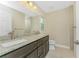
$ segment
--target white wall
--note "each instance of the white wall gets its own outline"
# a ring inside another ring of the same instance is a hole
[[[60,10],[46,14],[43,16],[46,18],[45,23],[45,31],[50,35],[50,39],[54,39],[55,40],[57,44],[64,45],[68,47],[70,47],[70,44],[72,43],[70,43],[72,35],[71,36],[72,29],[73,15],[73,8],[71,5],[70,7]]]
[[[74,44],[73,43],[74,39],[73,38],[73,28],[72,28],[74,25],[73,21],[74,22],[73,6],[70,6],[61,10],[56,11],[44,14],[43,16],[45,19],[44,20],[45,24],[45,28],[44,32],[48,33],[49,35],[49,39],[53,39],[57,42],[55,43],[58,44],[68,47],[66,48],[71,48],[72,49]],[[39,28],[40,30],[40,23],[39,25],[40,21],[39,22],[40,17],[39,19],[40,16],[35,16],[37,17],[33,17],[33,21],[34,25],[33,23],[33,29],[31,30],[39,30],[40,32]]]

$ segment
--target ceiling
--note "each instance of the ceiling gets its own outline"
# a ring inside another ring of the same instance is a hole
[[[50,12],[62,9],[67,7],[73,4],[75,2],[67,1],[35,1],[35,2],[43,11],[47,13]]]
[[[37,6],[39,10],[44,11],[42,12],[46,13],[58,10],[65,8],[73,4],[73,2],[65,1],[58,1],[60,2],[56,1],[34,1],[34,2]],[[0,2],[0,3],[8,6],[15,9],[24,13],[28,16],[34,16],[39,15],[40,12],[36,13],[30,10],[25,6],[20,2],[22,1],[6,1],[4,2]]]
[[[24,13],[28,16],[36,16],[36,13],[35,13],[31,11],[26,7],[21,3],[23,2],[17,1],[7,1],[3,2],[0,2],[0,3],[5,5],[9,7],[17,10]]]

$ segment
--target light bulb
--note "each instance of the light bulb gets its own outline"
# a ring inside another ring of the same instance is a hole
[[[32,8],[33,4],[32,1],[31,3],[30,1],[29,4]]]
[[[37,9],[37,7],[35,6],[32,8]]]

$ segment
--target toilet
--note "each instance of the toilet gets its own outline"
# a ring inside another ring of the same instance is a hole
[[[55,40],[50,39],[49,42],[49,49],[51,50],[55,50]]]

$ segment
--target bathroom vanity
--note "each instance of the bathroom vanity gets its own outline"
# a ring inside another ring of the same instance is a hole
[[[30,41],[32,40],[29,40],[29,43],[25,42],[28,43],[18,48],[11,51],[0,56],[2,58],[41,58],[45,57],[49,50],[49,36],[47,35],[45,36],[44,36],[40,38],[37,39],[38,38],[34,38],[37,40]]]

